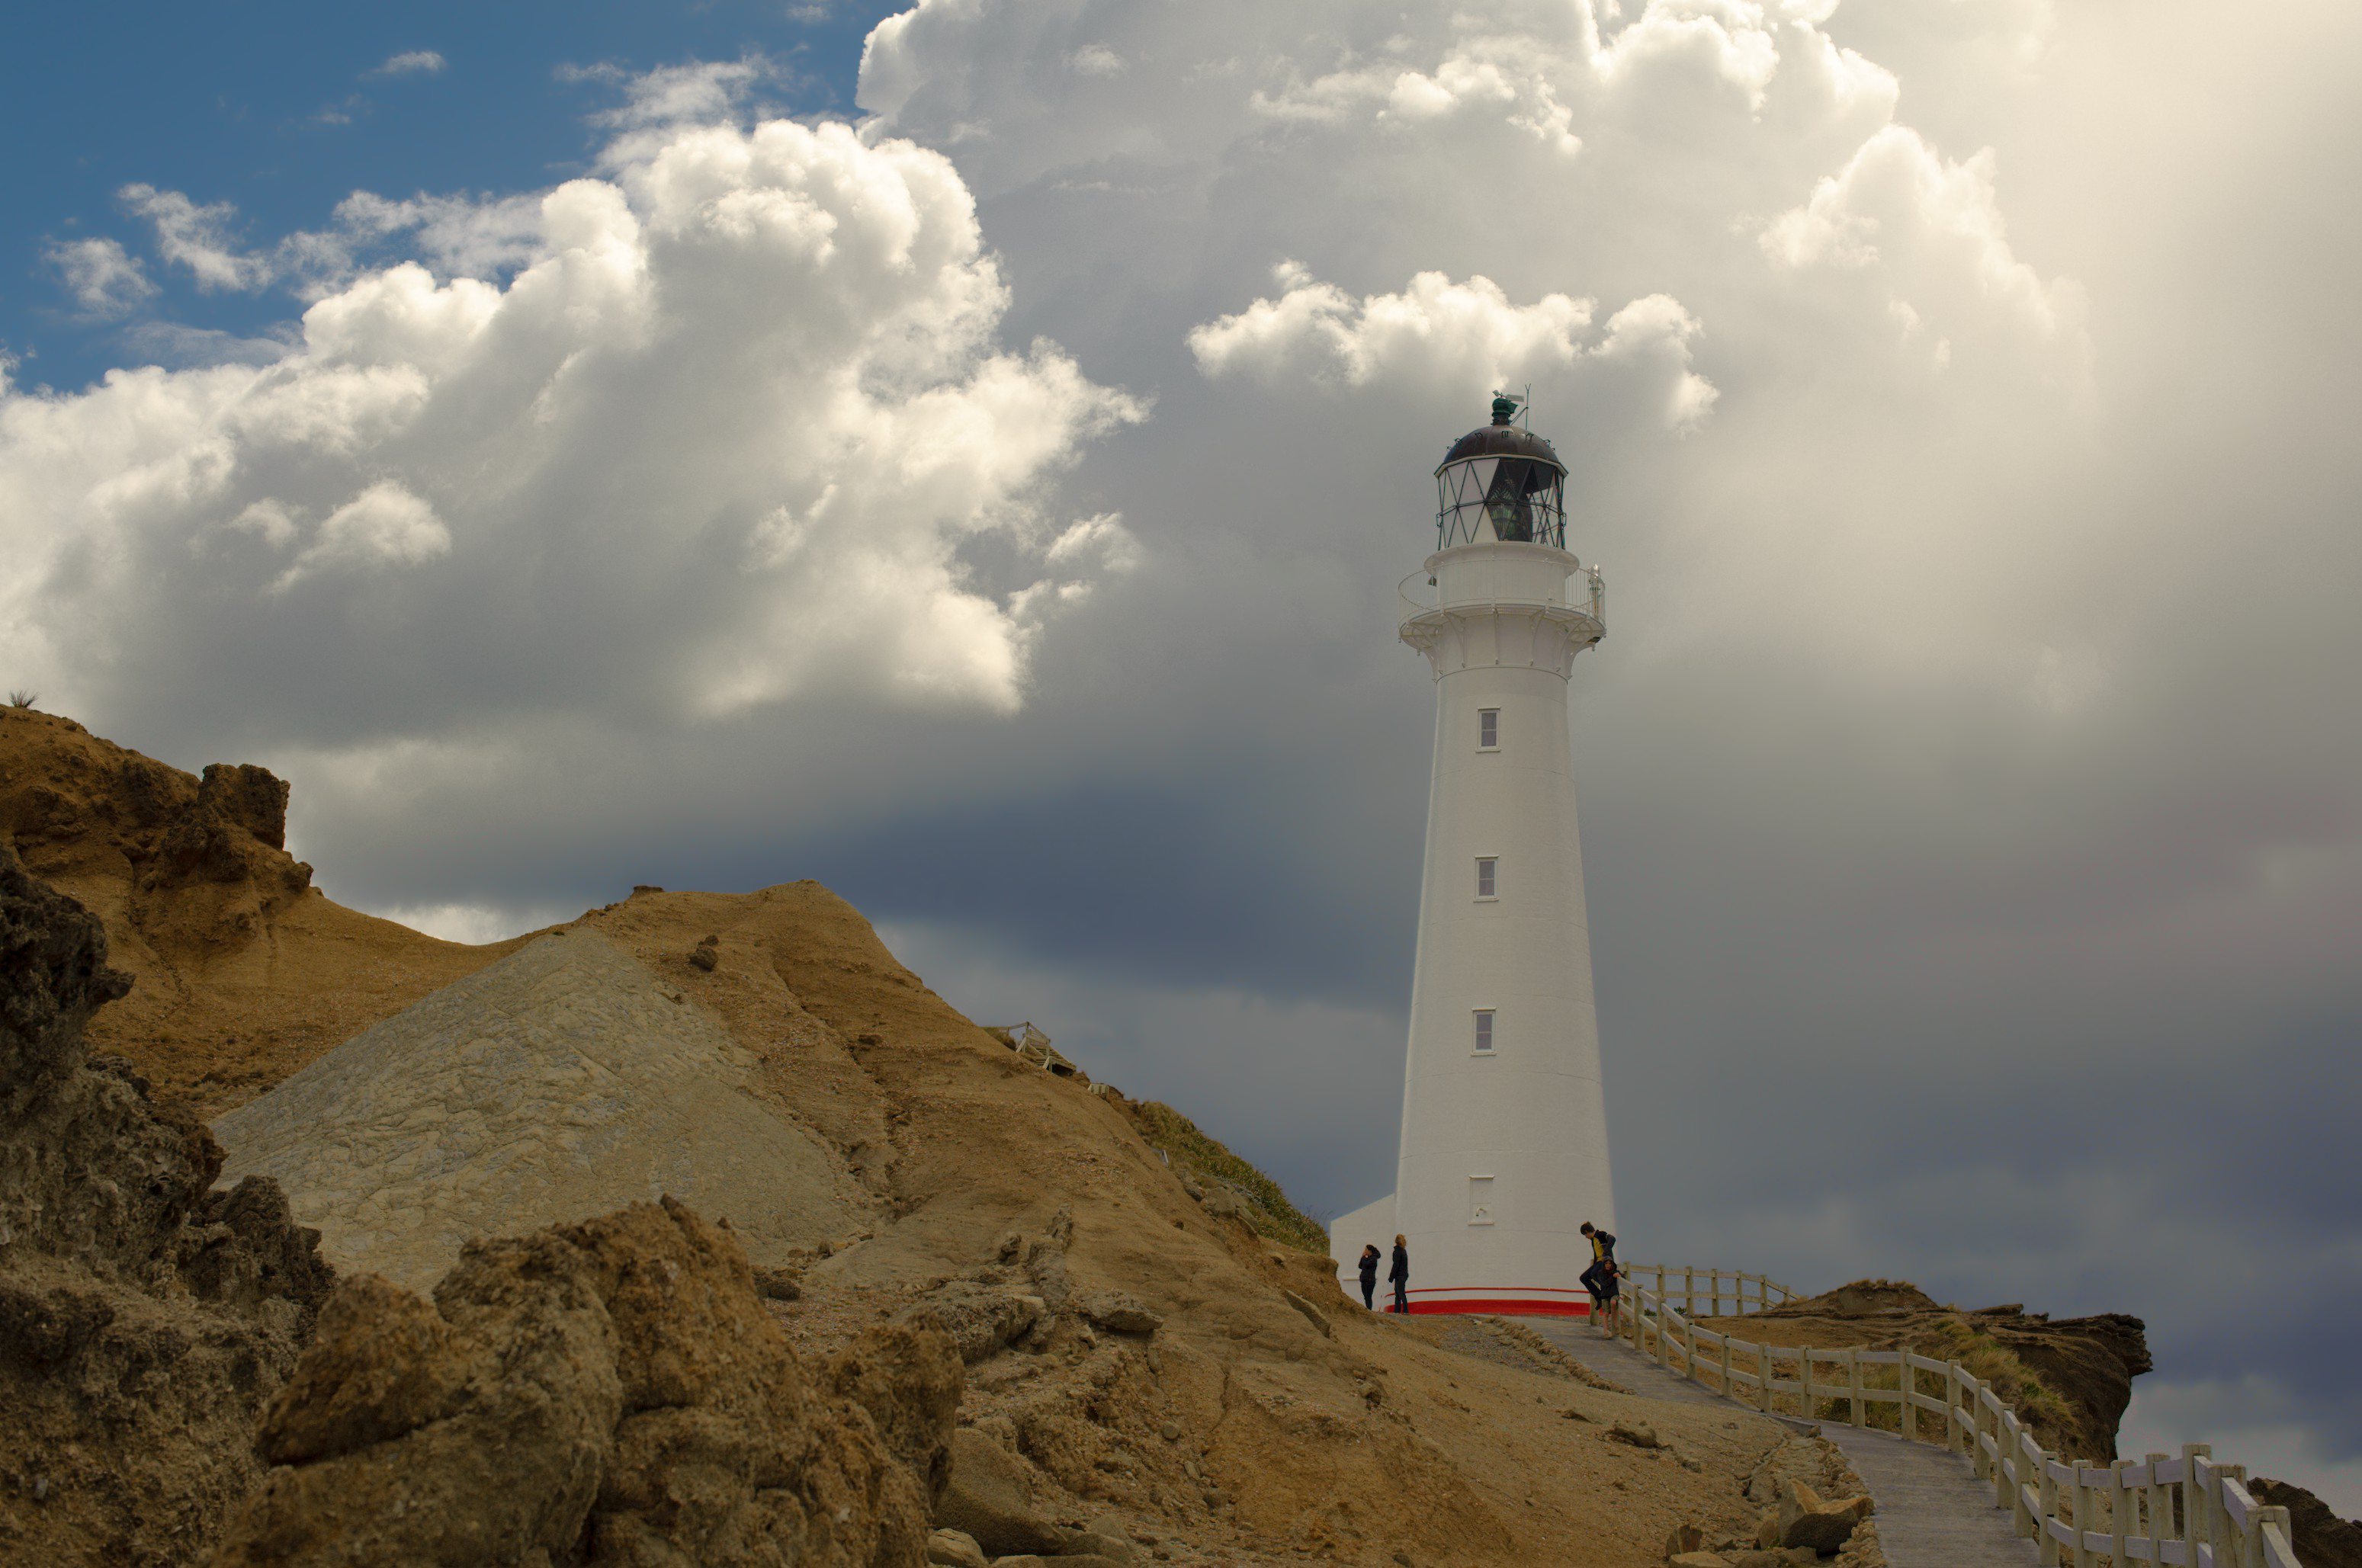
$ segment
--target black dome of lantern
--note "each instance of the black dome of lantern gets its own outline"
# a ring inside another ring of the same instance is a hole
[[[1439,483],[1439,547],[1498,540],[1540,543],[1563,549],[1563,484],[1566,469],[1551,442],[1512,423],[1521,400],[1498,394],[1493,401],[1492,422],[1456,440],[1434,472]]]

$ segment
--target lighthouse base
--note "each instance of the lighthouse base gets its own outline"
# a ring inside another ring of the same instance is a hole
[[[1499,1286],[1421,1284],[1419,1249],[1413,1250],[1411,1287],[1407,1293],[1411,1315],[1488,1315],[1590,1318],[1594,1303],[1585,1289],[1505,1282]],[[1381,1310],[1389,1309],[1393,1291],[1385,1279],[1396,1231],[1397,1209],[1396,1195],[1389,1195],[1338,1218],[1329,1227],[1331,1254],[1341,1287],[1350,1299],[1359,1298],[1358,1260],[1363,1245],[1376,1244],[1382,1256],[1376,1304]]]

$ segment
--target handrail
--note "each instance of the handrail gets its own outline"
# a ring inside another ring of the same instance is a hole
[[[1967,1455],[1974,1477],[1992,1485],[1994,1507],[2011,1510],[2016,1535],[2036,1540],[2043,1568],[2094,1568],[2102,1556],[2119,1568],[2139,1562],[2179,1568],[2299,1568],[2288,1509],[2258,1504],[2246,1488],[2245,1465],[2215,1463],[2209,1444],[2184,1443],[2180,1458],[2151,1452],[2138,1464],[2120,1459],[2103,1465],[2058,1460],[2037,1443],[2002,1393],[1951,1361],[1937,1361],[1911,1352],[1760,1345],[1695,1325],[1695,1303],[1737,1301],[1747,1315],[1744,1285],[1756,1282],[1755,1310],[1801,1298],[1796,1292],[1759,1274],[1651,1264],[1623,1267],[1632,1300],[1614,1331],[1663,1366],[1767,1415],[1778,1415],[1781,1396],[1794,1394],[1805,1419],[1818,1420],[1821,1407],[1843,1404],[1851,1425],[1864,1427],[1871,1405],[1894,1404],[1904,1441],[1923,1441],[1923,1417],[1941,1414],[1943,1448]],[[1883,1389],[1865,1381],[1864,1368],[1895,1367],[1895,1386]],[[1816,1367],[1842,1367],[1840,1381],[1816,1382]],[[1794,1364],[1794,1377],[1778,1376],[1779,1361]],[[1731,1297],[1719,1290],[1726,1276],[1737,1282]],[[1939,1380],[1939,1394],[1923,1391],[1927,1378]],[[1637,1283],[1643,1274],[1655,1275],[1656,1289]]]

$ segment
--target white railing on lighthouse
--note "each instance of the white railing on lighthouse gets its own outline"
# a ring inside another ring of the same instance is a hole
[[[1591,619],[1604,629],[1606,591],[1599,567],[1580,567],[1568,580],[1569,591],[1545,601],[1505,597],[1495,591],[1480,599],[1455,601],[1451,609],[1471,612],[1482,608],[1515,610],[1572,610]],[[1406,575],[1398,585],[1398,622],[1407,623],[1439,612],[1434,581],[1423,569]]]
[[[2036,1441],[2002,1392],[1953,1362],[1921,1356],[1911,1351],[1773,1346],[1701,1328],[1694,1320],[1699,1301],[1718,1318],[1727,1300],[1742,1316],[1802,1297],[1776,1281],[1735,1271],[1649,1264],[1625,1266],[1628,1300],[1617,1334],[1661,1365],[1765,1414],[1781,1415],[1786,1396],[1807,1420],[1834,1419],[1838,1406],[1853,1426],[1866,1426],[1871,1406],[1895,1404],[1901,1436],[1966,1455],[1975,1478],[1992,1485],[1995,1507],[2010,1510],[2017,1535],[2035,1540],[2045,1568],[2093,1568],[2103,1557],[2118,1568],[2139,1562],[2168,1568],[2299,1568],[2288,1509],[2259,1504],[2247,1490],[2246,1466],[2214,1462],[2208,1444],[2184,1444],[2180,1458],[2152,1452],[2141,1461],[2097,1464],[2055,1457]]]

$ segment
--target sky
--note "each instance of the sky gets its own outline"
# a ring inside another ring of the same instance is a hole
[[[177,766],[259,761],[293,781],[292,842],[338,900],[481,941],[655,885],[742,889],[814,876],[854,900],[935,988],[984,1021],[1035,1021],[1098,1077],[1181,1107],[1328,1214],[1392,1185],[1433,696],[1422,659],[1396,642],[1396,585],[1432,547],[1432,464],[1507,385],[1571,464],[1569,545],[1606,571],[1609,630],[1570,692],[1623,1251],[1631,1257],[1763,1270],[1803,1288],[1906,1276],[1944,1300],[2142,1316],[2158,1360],[2125,1425],[2126,1452],[2199,1441],[2362,1513],[2362,1361],[2344,1342],[2362,1279],[2362,554],[2355,413],[2362,11],[2329,3],[2204,7],[2180,0],[1499,0],[1499,4],[928,0],[911,9],[719,4],[425,6],[348,17],[287,6],[90,7],[0,18],[0,683]]]

